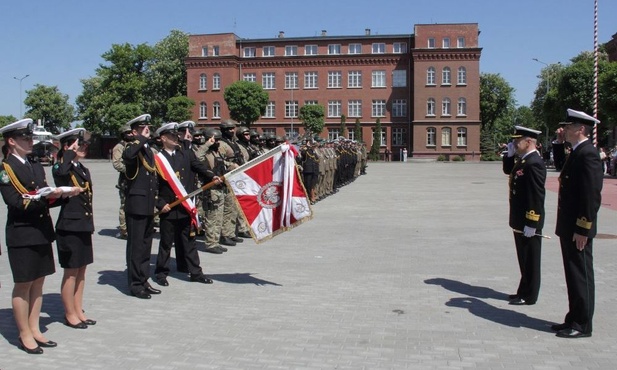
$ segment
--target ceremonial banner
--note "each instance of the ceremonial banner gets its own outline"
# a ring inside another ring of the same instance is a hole
[[[237,169],[231,171],[225,175],[225,181],[235,197],[240,210],[251,231],[254,240],[258,243],[271,238],[312,218],[312,213],[306,192],[300,179],[295,164],[296,149],[289,145],[283,144],[256,158]]]
[[[197,228],[201,227],[200,226],[199,218],[197,216],[197,209],[191,198],[184,198],[187,194],[185,189],[169,162],[163,154],[160,151],[155,157],[155,162],[156,166],[164,180],[168,183],[171,188],[178,199],[184,199],[181,203],[191,217],[191,223]]]

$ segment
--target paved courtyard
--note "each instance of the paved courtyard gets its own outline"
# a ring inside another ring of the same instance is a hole
[[[201,252],[202,267],[216,282],[209,286],[188,282],[187,277],[174,271],[161,295],[142,301],[126,294],[125,242],[116,238],[118,196],[114,185],[117,175],[108,161],[91,161],[86,164],[93,171],[95,198],[95,263],[88,267],[85,306],[88,316],[99,322],[86,330],[75,330],[63,325],[63,311],[59,293],[61,269],[45,281],[42,325],[48,338],[60,344],[39,356],[28,355],[17,348],[17,333],[10,306],[12,283],[2,231],[3,254],[0,258],[0,364],[1,370],[34,369],[485,369],[614,369],[617,365],[617,238],[617,197],[607,196],[600,212],[599,233],[604,234],[594,242],[597,299],[593,338],[573,340],[556,338],[549,324],[562,321],[568,307],[559,244],[554,234],[557,194],[547,190],[545,234],[554,237],[543,242],[542,287],[538,303],[533,306],[509,306],[506,295],[515,292],[519,276],[512,234],[507,225],[507,179],[498,163],[461,163],[411,162],[370,163],[367,175],[313,206],[314,219],[259,246],[248,239],[221,256]],[[617,179],[605,179],[604,189],[617,195]],[[557,173],[549,170],[549,183],[554,184]],[[1,211],[0,224],[6,223],[6,211]],[[159,239],[155,239],[152,253],[155,258]]]

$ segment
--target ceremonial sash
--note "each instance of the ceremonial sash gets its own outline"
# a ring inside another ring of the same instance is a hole
[[[169,185],[178,199],[184,198],[187,194],[186,190],[176,175],[173,169],[165,156],[160,151],[155,157],[156,166],[157,166],[164,180],[166,180]],[[193,201],[189,197],[181,203],[183,206],[191,216],[192,222],[196,228],[200,226],[196,207]]]

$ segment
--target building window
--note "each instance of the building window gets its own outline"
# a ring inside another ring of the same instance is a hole
[[[304,88],[307,89],[314,89],[318,88],[318,73],[316,72],[305,72],[304,75]]]
[[[426,133],[426,146],[435,146],[436,144],[436,129],[433,127],[428,127]]]
[[[254,47],[245,47],[244,50],[244,54],[243,52],[244,57],[249,58],[255,57],[256,55],[256,48]]]
[[[352,130],[347,129],[348,139],[354,141],[352,140],[356,140],[355,136],[355,132],[352,128]]]
[[[220,103],[218,102],[214,102],[213,105],[213,113],[212,117],[216,119],[220,119]]]
[[[395,117],[406,117],[407,115],[407,100],[405,99],[394,99],[392,105],[392,116]]]
[[[348,103],[348,117],[361,117],[362,115],[362,101],[360,100],[349,100]]]
[[[466,110],[466,99],[464,98],[459,98],[458,100],[457,111],[457,115],[460,116],[465,116],[467,115]]]
[[[450,85],[451,83],[451,71],[449,67],[444,67],[442,71],[442,85]]]
[[[403,42],[396,42],[394,43],[393,44],[393,53],[406,53],[407,51],[407,43]]]
[[[212,47],[212,55],[215,56],[219,56],[220,54],[220,50],[219,46],[216,46],[216,45]]]
[[[275,89],[275,73],[273,72],[267,72],[262,74],[262,87],[265,89]]]
[[[460,67],[458,68],[457,79],[457,85],[466,85],[467,83],[466,68],[464,67]]]
[[[275,47],[273,46],[264,46],[263,49],[263,57],[271,57],[275,56]]]
[[[385,117],[386,109],[386,100],[373,100],[372,103],[372,117]]]
[[[394,70],[393,73],[393,87],[406,87],[407,85],[407,71],[405,70]]]
[[[199,118],[202,119],[207,119],[207,105],[205,102],[201,102],[200,105],[199,114]]]
[[[267,103],[266,110],[264,116],[266,118],[275,118],[275,103],[274,101],[270,101]]]
[[[328,47],[328,54],[331,55],[336,55],[341,54],[341,45],[339,44],[329,44]]]
[[[406,129],[404,128],[393,128],[392,131],[392,145],[397,146],[402,146],[406,145]]]
[[[285,56],[296,56],[298,55],[297,48],[299,48],[295,45],[287,45],[289,46],[285,46]]]
[[[433,98],[429,98],[427,101],[427,111],[426,115],[429,116],[435,116],[435,99]]]
[[[274,128],[262,128],[262,131],[263,135],[268,136],[275,136],[276,134],[276,129]]]
[[[465,46],[465,38],[463,37],[458,37],[457,40],[457,47],[460,48],[464,48]]]
[[[451,128],[447,127],[444,127],[443,129],[442,127],[441,144],[443,146],[451,146]]]
[[[328,101],[328,117],[340,117],[341,115],[341,101],[339,100],[330,100],[332,101]]]
[[[362,50],[362,45],[358,43],[351,43],[353,44],[349,44],[349,47],[348,54],[361,54]]]
[[[298,87],[298,73],[296,72],[286,72],[285,75],[285,89],[297,89]]]
[[[328,88],[341,88],[342,84],[342,73],[339,71],[329,71],[328,74]]]
[[[348,87],[351,88],[361,88],[362,86],[362,72],[360,71],[349,71],[348,76]]]
[[[452,101],[448,98],[444,98],[442,101],[442,116],[450,116],[451,102]]]
[[[427,79],[426,84],[432,86],[436,85],[435,78],[436,75],[436,71],[434,67],[429,67],[427,70]]]
[[[288,118],[294,117],[294,118],[298,116],[298,101],[286,101],[285,104],[285,117]]]
[[[384,128],[383,127],[380,133],[381,134],[379,139],[380,141],[380,146],[382,147],[387,145],[386,134],[386,132]],[[376,133],[374,128],[372,134],[373,141],[376,140]]]
[[[292,128],[285,128],[285,134],[287,138],[292,139],[293,139],[299,136],[299,129],[295,128],[291,129]]]
[[[459,127],[457,130],[457,146],[466,146],[467,144],[467,129],[463,127]]]
[[[385,43],[373,43],[372,46],[372,54],[381,54],[385,53]]]
[[[427,45],[427,47],[431,49],[434,48],[435,48],[435,38],[428,38]]]
[[[199,90],[206,90],[207,88],[207,76],[205,73],[201,73],[203,74],[200,74],[199,83]]]
[[[256,73],[244,73],[243,76],[243,80],[245,81],[252,82],[256,82]]]
[[[220,74],[216,73],[213,76],[212,86],[213,90],[220,90],[220,85],[221,83],[220,78]]]
[[[316,100],[306,100],[305,103],[305,105],[317,105],[318,103],[318,101]]]
[[[201,56],[203,57],[207,57],[208,55],[208,48],[207,46],[203,46],[202,48],[202,52]]]
[[[381,70],[383,71],[373,71],[372,74],[372,87],[386,87],[386,71]]]
[[[338,139],[338,138],[340,135],[340,130],[337,128],[329,128],[328,131],[328,140],[332,141]]]
[[[442,43],[442,47],[445,48],[450,48],[450,38],[443,38]]]
[[[316,45],[305,45],[305,55],[318,55],[318,46]]]

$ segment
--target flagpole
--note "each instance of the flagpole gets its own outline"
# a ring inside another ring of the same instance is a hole
[[[594,81],[594,105],[593,114],[594,118],[598,119],[598,0],[594,0]],[[596,148],[598,145],[598,125],[599,124],[595,123],[593,129],[593,143]]]

